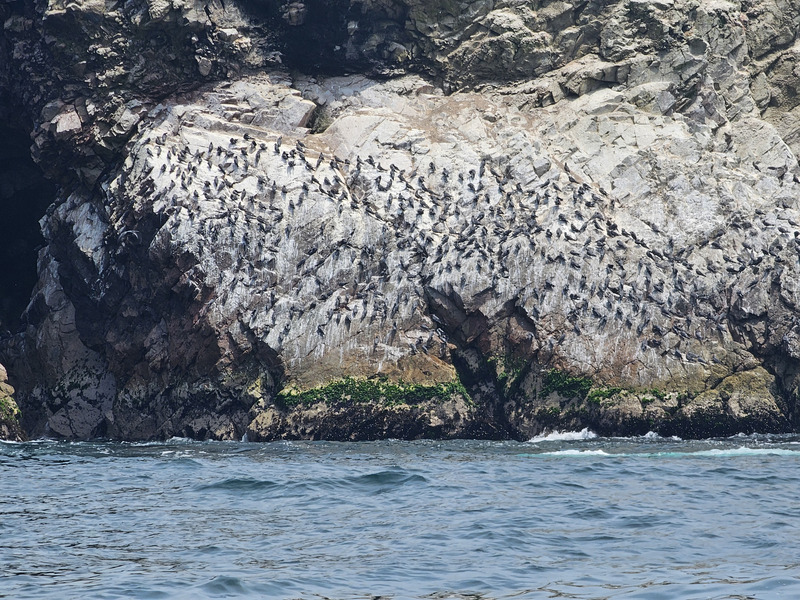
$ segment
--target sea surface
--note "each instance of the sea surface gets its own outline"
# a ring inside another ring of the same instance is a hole
[[[585,431],[541,437],[527,442],[441,441],[348,443],[286,442],[265,444],[171,440],[162,443],[60,442],[0,443],[0,597],[17,599],[206,598],[402,599],[637,598],[643,599],[800,598],[800,436],[739,436],[720,440],[685,441],[648,435],[640,438],[601,438]]]

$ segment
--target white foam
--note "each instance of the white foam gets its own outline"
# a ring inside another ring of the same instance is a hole
[[[123,445],[135,447],[152,447],[176,445],[195,443],[197,441],[190,438],[174,436],[165,440],[150,440],[129,442],[125,441],[121,442]]]
[[[610,456],[610,454],[602,450],[587,450],[567,449],[558,451],[541,453],[540,455],[561,456]]]
[[[692,456],[712,456],[716,457],[723,456],[740,456],[763,455],[798,455],[800,452],[793,450],[774,448],[756,448],[741,447],[730,449],[713,449],[686,453]]]
[[[585,428],[578,432],[559,432],[558,430],[532,438],[529,442],[534,443],[546,441],[577,441],[597,438],[598,436],[587,428]]]
[[[682,438],[675,436],[671,436],[667,438],[662,437],[657,433],[653,431],[649,431],[638,439],[654,440],[665,440],[678,441],[682,441]],[[636,439],[638,438],[629,438],[632,439]]]

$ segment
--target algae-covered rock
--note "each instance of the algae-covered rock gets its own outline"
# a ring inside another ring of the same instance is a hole
[[[13,398],[14,388],[8,384],[7,373],[4,366],[0,363],[0,440],[21,441],[26,438],[19,424],[20,412],[18,407]]]
[[[487,425],[483,409],[475,405],[465,388],[458,381],[431,385],[392,382],[385,379],[372,380],[353,378],[345,378],[308,390],[284,389],[279,395],[275,406],[258,406],[253,409],[254,418],[247,429],[247,439],[251,441],[269,441],[279,439],[368,440],[394,438],[401,439],[436,438],[495,437],[499,433]]]
[[[681,405],[679,410],[673,417],[673,422],[663,428],[671,434],[695,437],[726,436],[738,433],[769,432],[785,432],[790,430],[790,424],[785,413],[776,403],[775,378],[762,368],[758,367],[754,369],[733,374],[727,377],[714,388],[699,394]]]
[[[511,424],[517,428],[517,437],[526,439],[546,431],[590,429],[601,435],[642,435],[651,431],[664,436],[679,436],[685,438],[695,438],[729,436],[740,433],[784,433],[792,430],[784,409],[776,401],[775,378],[761,366],[727,376],[712,388],[696,391],[669,392],[657,389],[625,389],[617,387],[593,386],[588,379],[581,379],[579,388],[569,376],[557,374],[562,387],[553,391],[545,389],[546,395],[525,399],[517,397],[507,408]],[[544,375],[543,380],[554,379],[552,371]]]

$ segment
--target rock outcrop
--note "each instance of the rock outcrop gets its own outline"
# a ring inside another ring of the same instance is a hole
[[[434,437],[530,437],[547,428],[591,427],[603,434],[657,432],[688,437],[797,429],[800,286],[800,95],[800,2],[535,2],[291,2],[270,10],[250,2],[129,2],[124,5],[53,1],[46,5],[3,5],[4,102],[30,112],[34,158],[61,189],[41,223],[47,245],[39,253],[39,279],[19,332],[4,339],[2,351],[30,435],[140,439],[176,435],[224,439]]]
[[[0,363],[0,440],[23,441],[25,437],[19,423],[19,409],[13,398],[14,388],[8,384],[6,369]]]

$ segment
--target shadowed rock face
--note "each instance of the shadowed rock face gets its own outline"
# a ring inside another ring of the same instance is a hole
[[[23,318],[27,328],[4,341],[2,353],[29,433],[65,436],[247,438],[528,437],[546,428],[591,426],[601,434],[658,432],[692,437],[797,427],[800,194],[798,84],[798,2],[748,4],[727,2],[503,3],[187,3],[153,1],[112,5],[3,5],[4,98],[21,98],[34,119],[33,154],[63,189],[41,224],[47,244],[39,259],[39,281]]]
[[[0,201],[3,207],[3,219],[0,223],[0,237],[3,241],[0,251],[0,263],[3,267],[0,277],[0,288],[3,292],[0,302],[0,327],[4,326],[11,330],[18,329],[19,318],[29,301],[30,292],[37,280],[36,259],[37,250],[43,243],[38,221],[56,195],[54,187],[42,177],[41,172],[31,160],[29,152],[30,141],[24,129],[0,127],[0,137],[3,141],[0,151]]]

